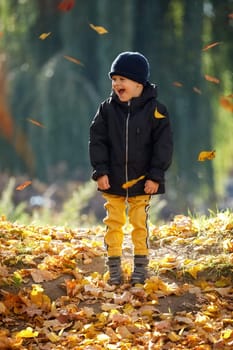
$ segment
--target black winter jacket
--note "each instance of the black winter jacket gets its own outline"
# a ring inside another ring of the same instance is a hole
[[[116,94],[112,92],[111,96],[101,104],[91,124],[90,131],[89,151],[91,163],[93,170],[92,178],[96,180],[103,175],[109,175],[110,189],[103,192],[124,196],[128,196],[145,195],[144,186],[146,179],[150,179],[159,183],[158,194],[166,192],[164,184],[165,180],[164,174],[171,163],[173,147],[172,134],[168,113],[165,106],[157,101],[157,89],[153,84],[147,83],[141,96],[133,99],[129,102],[121,102]],[[133,186],[127,189],[123,189],[122,185],[128,181],[138,178],[144,174],[144,179],[139,181]],[[165,117],[159,119],[154,116],[155,110]]]

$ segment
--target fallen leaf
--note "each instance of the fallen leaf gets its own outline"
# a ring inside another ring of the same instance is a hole
[[[206,80],[216,84],[219,84],[220,82],[221,81],[217,78],[206,74],[204,76]]]
[[[47,32],[49,33],[43,33],[38,37],[42,40],[45,40],[47,37],[51,35],[51,32]]]
[[[27,120],[31,123],[42,128],[45,128],[45,126],[41,123],[33,119],[28,118]]]
[[[108,33],[108,29],[107,31],[104,27],[100,26],[96,26],[92,24],[89,24],[91,28],[97,32],[98,34],[102,35]]]
[[[122,185],[123,190],[124,189],[128,189],[127,188],[131,187],[141,180],[145,178],[145,175],[143,175],[135,179],[129,180],[131,181],[128,181]]]
[[[31,275],[32,277],[34,282],[39,283],[46,281],[48,281],[52,280],[56,278],[56,276],[53,272],[46,270],[34,269],[31,271]]]
[[[203,48],[202,51],[205,51],[218,45],[222,43],[220,42],[215,42],[213,43],[208,45]]]
[[[72,10],[75,5],[75,0],[62,0],[58,6],[57,8],[61,11],[66,12]]]
[[[72,62],[83,66],[83,63],[79,60],[71,56],[65,55],[64,54],[64,58]]]
[[[215,159],[215,155],[216,151],[214,150],[212,151],[203,151],[199,153],[198,157],[198,161],[212,160],[214,157]]]
[[[160,113],[157,109],[157,106],[154,112],[154,116],[157,120],[158,119],[166,118],[166,116]]]
[[[31,185],[32,181],[26,181],[16,187],[16,190],[21,191],[23,190],[30,185]]]
[[[30,327],[26,327],[28,328],[22,330],[16,334],[16,338],[30,338],[37,337],[39,333],[36,331],[32,331],[34,330]]]

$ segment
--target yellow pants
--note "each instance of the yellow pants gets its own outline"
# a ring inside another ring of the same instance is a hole
[[[106,202],[104,206],[106,210],[106,216],[103,221],[106,225],[105,243],[107,247],[107,252],[108,256],[122,256],[122,248],[124,236],[123,229],[122,229],[126,222],[126,211],[128,208],[128,214],[129,222],[133,228],[131,234],[134,252],[134,255],[148,255],[148,243],[149,233],[147,221],[148,217],[148,211],[150,203],[150,195],[144,195],[126,198],[122,196],[112,195],[104,193],[103,196]]]

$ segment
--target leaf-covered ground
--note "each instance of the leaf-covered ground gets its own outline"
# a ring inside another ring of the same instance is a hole
[[[103,245],[104,227],[74,230],[67,227],[53,227],[25,226],[8,222],[3,216],[0,220],[0,350],[13,349],[83,349],[88,350],[113,349],[153,349],[157,350],[188,349],[202,350],[217,349],[233,349],[233,214],[226,212],[207,218],[196,219],[185,216],[177,216],[168,224],[158,227],[151,225],[151,242],[149,276],[145,284],[132,287],[128,282],[132,268],[132,254],[130,240],[130,227],[126,227],[122,266],[124,271],[125,283],[118,288],[107,284],[108,274],[105,268],[105,251]]]

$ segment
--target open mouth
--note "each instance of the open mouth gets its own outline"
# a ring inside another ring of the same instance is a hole
[[[119,89],[118,92],[119,97],[120,96],[124,94],[125,90],[126,89]]]

